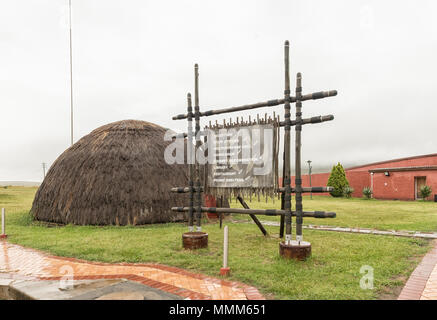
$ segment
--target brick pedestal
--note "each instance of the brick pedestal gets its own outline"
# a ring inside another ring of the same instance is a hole
[[[287,259],[304,260],[311,256],[311,243],[303,241],[302,240],[299,244],[297,241],[293,240],[290,244],[285,244],[285,242],[280,242],[279,247],[279,252],[282,257]]]
[[[208,246],[208,234],[204,232],[187,232],[182,235],[182,240],[184,249],[190,249],[190,250],[203,248],[207,248]]]
[[[221,268],[220,271],[220,275],[225,276],[229,276],[230,274],[230,268],[228,267],[224,268]]]

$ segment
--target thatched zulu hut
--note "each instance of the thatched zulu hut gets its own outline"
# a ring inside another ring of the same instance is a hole
[[[126,120],[108,124],[98,128],[82,138],[71,147],[61,154],[51,167],[36,194],[31,211],[36,220],[66,224],[93,225],[133,225],[177,221],[185,220],[185,215],[170,211],[171,206],[184,206],[187,201],[186,196],[169,192],[172,187],[189,185],[186,165],[169,165],[164,160],[164,150],[170,142],[164,140],[165,129],[147,121]]]

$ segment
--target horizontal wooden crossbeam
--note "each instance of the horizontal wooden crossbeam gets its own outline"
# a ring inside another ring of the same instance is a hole
[[[173,139],[178,138],[186,138],[188,137],[188,133],[184,132],[185,133],[178,133],[171,136]],[[199,130],[199,132],[200,136],[204,136],[207,135],[207,131]],[[195,136],[193,133],[192,137],[195,138]]]
[[[310,193],[308,192],[317,193],[321,193],[330,192],[334,190],[334,188],[332,187],[302,187],[302,193]],[[175,188],[171,188],[171,192],[176,193],[186,193],[190,192],[190,187],[173,187]],[[277,192],[283,193],[285,192],[285,188],[279,188],[278,187]],[[292,187],[291,189],[291,193],[296,193],[296,188]],[[198,191],[197,187],[193,187],[193,192],[197,192]],[[201,187],[199,191],[204,192],[203,187]]]
[[[277,99],[256,103],[239,106],[220,109],[211,110],[203,112],[199,112],[199,117],[207,116],[211,116],[226,113],[236,112],[240,111],[253,109],[265,107],[270,107],[279,105],[288,102],[292,103],[296,102],[296,97],[291,97],[288,99]],[[327,91],[317,92],[313,93],[304,95],[300,98],[300,101],[315,100],[338,95],[336,90],[331,90]],[[172,117],[173,120],[177,120],[184,119],[188,118],[188,114],[181,114],[176,116]]]
[[[173,187],[175,188],[171,188],[171,192],[174,193],[186,193],[190,192],[190,187]],[[196,187],[192,187],[193,191],[194,192],[198,192],[198,188]],[[200,192],[203,192],[203,187],[200,187]]]
[[[329,121],[335,120],[333,115],[326,115],[324,116],[317,116],[309,118],[302,119],[301,122],[302,125],[319,123]],[[298,121],[294,120],[290,121],[290,126],[294,126],[298,124]],[[286,125],[285,121],[278,122],[281,127]]]
[[[309,118],[302,119],[301,125],[302,123],[302,125],[319,123],[334,120],[334,115],[326,115],[324,116],[317,116]],[[171,137],[173,138],[185,138],[189,135],[186,133],[180,133],[178,134]],[[294,126],[298,123],[297,122],[296,120],[292,120],[291,122],[290,120],[290,126]],[[285,121],[280,121],[278,125],[282,127],[286,125]],[[201,135],[205,135],[206,131],[201,131]]]
[[[270,209],[250,209],[228,208],[206,207],[201,207],[201,212],[222,213],[248,214],[263,215],[272,216],[285,215],[288,213],[284,210]],[[317,211],[303,211],[303,217],[326,218],[335,218],[337,214],[333,212]],[[188,207],[172,207],[171,210],[177,212],[188,212],[190,208]],[[296,211],[291,211],[291,216],[296,216]]]
[[[302,187],[302,193],[310,193],[308,192],[317,193],[321,193],[330,192],[334,190],[334,188],[332,187]],[[277,192],[283,193],[285,192],[285,188],[279,188],[278,187]],[[296,188],[292,187],[291,189],[291,193],[296,193]]]
[[[181,133],[173,135],[172,136],[173,139],[181,138],[185,138],[189,135],[186,133]]]

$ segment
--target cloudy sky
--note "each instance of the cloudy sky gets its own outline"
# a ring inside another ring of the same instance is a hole
[[[437,2],[431,0],[411,1],[298,1],[294,0],[282,1],[215,1],[73,0],[73,65],[75,141],[101,125],[123,119],[147,120],[178,131],[185,131],[186,121],[172,121],[170,116],[185,112],[186,93],[193,90],[193,63],[200,64],[200,100],[202,109],[218,108],[279,98],[283,95],[283,43],[287,38],[291,43],[291,67],[293,84],[296,72],[302,72],[304,93],[333,89],[339,92],[337,97],[303,103],[304,117],[333,113],[336,118],[332,122],[303,127],[303,160],[312,159],[314,167],[331,165],[339,160],[346,165],[437,152],[436,128],[437,112],[436,94],[437,54]],[[2,0],[0,6],[0,180],[42,180],[41,162],[51,164],[70,145],[68,0]],[[283,109],[279,106],[273,109],[279,113]],[[262,114],[273,110],[259,109]]]

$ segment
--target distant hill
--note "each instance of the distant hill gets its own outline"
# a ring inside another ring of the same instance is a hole
[[[29,187],[36,186],[40,186],[41,182],[23,181],[0,181],[0,186],[24,186]]]

